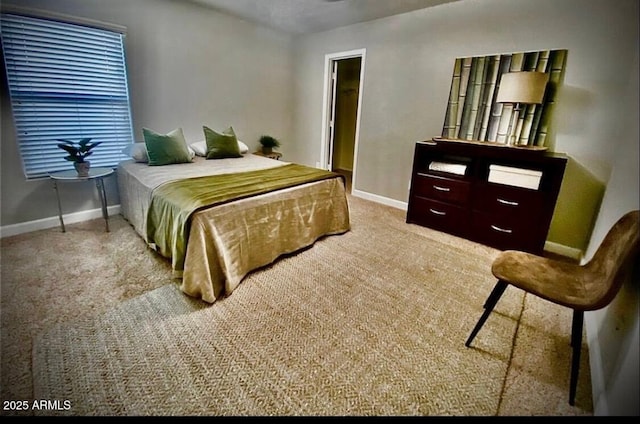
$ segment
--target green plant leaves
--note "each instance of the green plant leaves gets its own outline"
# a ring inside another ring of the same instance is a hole
[[[91,143],[92,138],[83,138],[77,142],[69,140],[61,139],[57,139],[57,141],[63,142],[56,145],[70,154],[63,159],[73,162],[82,163],[86,157],[90,156],[93,152],[92,149],[103,143],[100,141]]]
[[[278,140],[271,136],[267,135],[264,135],[260,137],[259,141],[262,146],[267,147],[278,147],[280,146],[280,142]]]

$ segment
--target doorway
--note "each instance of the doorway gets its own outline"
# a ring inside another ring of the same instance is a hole
[[[350,193],[355,185],[358,140],[364,64],[364,50],[349,51],[325,56],[325,106],[323,116],[323,130],[321,158],[321,163],[323,168],[345,175],[347,193]]]

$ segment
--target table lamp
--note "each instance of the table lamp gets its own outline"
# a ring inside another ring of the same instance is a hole
[[[511,122],[507,142],[508,145],[515,145],[516,126],[519,120],[520,108],[522,104],[541,104],[543,99],[545,90],[549,77],[548,73],[536,72],[524,72],[518,72],[504,73],[501,78],[499,89],[496,101],[500,103],[510,103],[514,105],[514,109],[511,118]]]

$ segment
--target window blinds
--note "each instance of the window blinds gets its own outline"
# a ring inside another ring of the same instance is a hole
[[[126,158],[121,151],[133,141],[123,41],[122,34],[95,28],[14,14],[3,13],[1,19],[2,43],[8,83],[17,136],[25,174],[28,179],[43,177],[54,171],[73,169],[73,164],[63,159],[67,153],[57,147],[58,139],[77,141],[86,137],[102,142],[88,159],[96,167],[115,167],[118,162]]]

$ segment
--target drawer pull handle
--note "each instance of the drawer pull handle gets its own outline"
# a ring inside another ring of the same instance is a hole
[[[431,208],[428,210],[434,214],[442,216],[445,216],[446,214],[446,212],[438,211]]]
[[[498,198],[497,197],[497,202],[506,205],[513,206],[517,206],[520,204],[517,202],[515,202],[502,199]]]
[[[435,185],[433,185],[433,188],[438,191],[447,192],[451,191],[450,190],[450,188],[446,187],[442,187]]]
[[[510,229],[503,229],[494,225],[489,226],[494,230],[500,232],[510,234],[512,233],[512,230]]]

